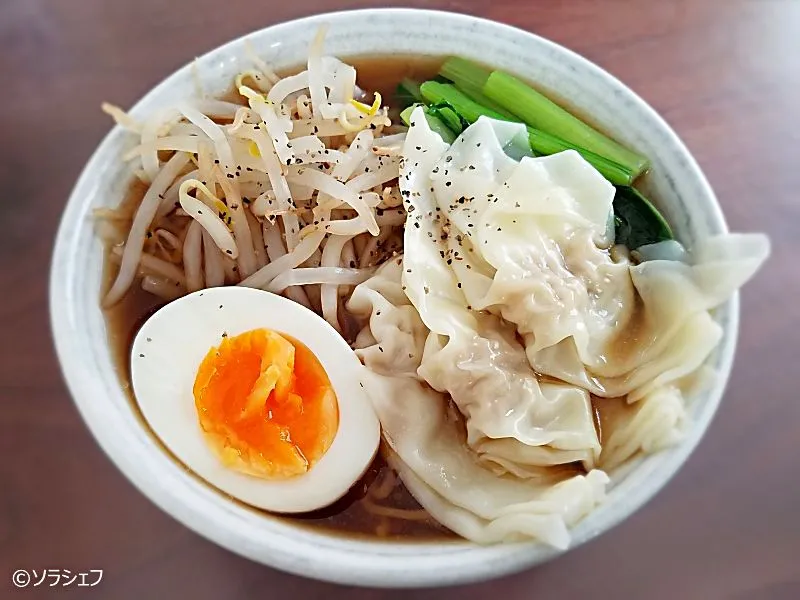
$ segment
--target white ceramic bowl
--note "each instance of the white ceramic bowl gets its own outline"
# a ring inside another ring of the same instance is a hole
[[[544,561],[558,554],[552,548],[532,543],[483,547],[465,542],[431,543],[395,543],[363,541],[323,534],[257,513],[232,502],[194,478],[162,451],[134,414],[114,370],[99,302],[103,249],[93,233],[91,209],[119,203],[130,179],[119,157],[134,141],[117,126],[103,141],[83,171],[65,209],[54,253],[50,287],[51,317],[57,351],[68,385],[81,414],[103,449],[129,479],[156,504],[192,530],[241,555],[293,573],[343,583],[394,587],[455,584],[500,576]],[[326,51],[341,57],[372,54],[460,55],[478,60],[537,82],[593,117],[617,139],[649,156],[653,164],[651,190],[681,240],[690,245],[699,238],[728,230],[712,191],[691,155],[668,125],[642,100],[612,76],[576,54],[538,36],[500,24],[463,15],[419,10],[389,9],[333,13],[280,24],[245,36],[261,55],[278,68],[296,66],[305,61],[307,46],[319,25],[329,23]],[[653,496],[678,469],[697,444],[717,408],[732,363],[738,320],[738,297],[734,297],[714,314],[724,329],[723,341],[709,361],[720,374],[716,388],[690,401],[691,424],[685,441],[671,449],[645,458],[614,484],[605,503],[573,529],[573,548],[624,520]],[[242,37],[199,58],[200,72],[207,90],[226,90],[236,72],[245,47]],[[189,65],[165,79],[133,108],[132,115],[142,117],[168,103],[194,94]]]

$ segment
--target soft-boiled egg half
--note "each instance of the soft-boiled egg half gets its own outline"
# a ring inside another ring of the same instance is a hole
[[[310,511],[329,505],[344,495],[366,470],[377,451],[381,426],[361,385],[361,363],[341,336],[322,318],[299,304],[265,291],[241,287],[219,287],[195,292],[165,305],[145,322],[134,340],[131,359],[131,376],[134,393],[143,415],[157,436],[184,465],[218,489],[248,504],[271,511],[289,513]]]

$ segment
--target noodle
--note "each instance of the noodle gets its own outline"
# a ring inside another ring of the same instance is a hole
[[[182,269],[173,264],[158,258],[149,254],[142,254],[140,258],[139,268],[146,274],[158,275],[171,280],[181,286],[185,286],[185,278]],[[115,258],[119,258],[123,257],[124,248],[117,246],[112,249],[111,255]]]
[[[193,221],[189,228],[183,246],[183,261],[185,273],[187,291],[192,292],[200,290],[204,287],[204,283],[201,268],[201,245],[203,230],[198,221]]]
[[[266,244],[263,238],[262,229],[258,221],[251,211],[245,210],[244,212],[246,216],[250,230],[251,239],[253,243],[253,248],[256,261],[256,270],[266,265],[268,261],[266,250]]]
[[[182,261],[182,242],[175,234],[163,228],[159,228],[152,234],[155,241],[156,251],[160,250],[167,261],[174,263]]]
[[[169,185],[188,162],[188,157],[183,153],[177,153],[170,159],[156,176],[141,202],[135,216],[126,242],[121,265],[116,278],[104,301],[104,305],[108,306],[118,301],[127,291],[135,278],[137,266],[140,260],[147,230],[152,221],[160,202],[160,198]]]
[[[338,302],[338,283],[336,284],[322,284],[320,291],[320,297],[321,310],[324,318],[336,329],[341,332],[337,314]],[[342,251],[345,245],[350,242],[352,236],[335,236],[329,239],[322,252],[321,265],[324,267],[332,267],[343,263],[342,258]],[[356,266],[352,263],[351,267]]]
[[[207,231],[203,230],[202,240],[203,250],[203,257],[205,272],[205,279],[207,287],[213,287],[222,286],[225,281],[225,268],[223,262],[224,257],[214,243],[210,235]]]
[[[186,293],[185,288],[177,284],[166,278],[150,275],[144,275],[142,278],[141,287],[143,290],[156,296],[164,300],[169,301],[176,299]]]
[[[300,286],[312,284],[351,285],[356,285],[368,279],[373,273],[375,269],[355,269],[335,267],[314,267],[310,268],[299,268],[286,271],[272,280],[265,288],[274,293],[281,293],[287,288],[293,286]]]
[[[431,519],[429,515],[424,509],[403,509],[378,505],[373,502],[367,497],[362,502],[362,506],[370,513],[374,515],[383,516],[394,519],[413,521],[423,521]]]

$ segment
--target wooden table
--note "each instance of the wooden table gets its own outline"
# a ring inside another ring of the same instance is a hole
[[[665,116],[692,149],[714,186],[733,230],[768,231],[775,245],[772,260],[743,293],[743,319],[736,365],[725,400],[703,443],[670,485],[642,511],[599,539],[543,567],[502,580],[458,589],[418,591],[414,597],[476,599],[493,595],[506,598],[800,598],[800,406],[797,383],[800,334],[800,163],[798,159],[800,92],[800,2],[793,0],[625,1],[566,0],[418,1],[409,4],[478,14],[534,31],[580,52],[621,78]],[[289,576],[240,558],[194,535],[152,505],[124,479],[93,442],[65,390],[51,345],[46,296],[50,253],[60,211],[83,164],[109,127],[109,119],[98,110],[103,98],[128,106],[175,68],[216,45],[254,29],[312,12],[376,4],[354,0],[164,2],[160,0],[4,0],[0,5],[0,331],[0,597],[191,598],[404,598],[408,592],[348,589]],[[89,592],[43,587],[14,591],[9,579],[17,568],[105,569],[103,582]]]

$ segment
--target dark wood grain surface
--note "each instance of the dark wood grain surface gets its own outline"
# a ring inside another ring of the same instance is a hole
[[[655,500],[615,530],[545,566],[498,581],[456,589],[400,592],[339,587],[290,576],[234,556],[198,537],[155,508],[126,481],[95,444],[80,419],[63,384],[51,344],[46,297],[50,252],[60,212],[84,162],[110,126],[98,106],[103,98],[128,106],[176,67],[224,41],[275,22],[327,10],[375,5],[355,0],[165,2],[161,0],[1,0],[0,5],[0,447],[0,598],[193,598],[327,598],[502,598],[800,598],[800,400],[797,386],[800,349],[800,63],[800,0],[655,0],[651,2],[575,0],[416,1],[408,5],[441,8],[485,16],[539,33],[578,51],[621,78],[665,116],[695,154],[717,192],[732,229],[767,231],[775,244],[772,260],[743,293],[743,319],[735,368],[723,405],[702,444],[680,473]],[[15,591],[9,576],[17,568],[105,569],[103,582],[89,591],[47,587]]]

